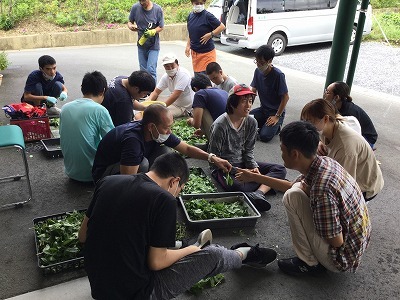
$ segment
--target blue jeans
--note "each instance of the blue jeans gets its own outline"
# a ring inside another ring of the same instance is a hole
[[[157,84],[157,74],[156,74],[158,58],[159,54],[159,50],[150,50],[140,46],[138,46],[138,55],[140,70],[144,70],[149,72],[155,80]]]
[[[258,124],[258,128],[260,129],[259,136],[261,141],[264,142],[269,142],[278,132],[283,123],[285,115],[285,112],[283,112],[277,123],[273,126],[267,126],[266,123],[268,117],[273,116],[276,114],[277,110],[271,109],[264,109],[260,107],[250,111],[250,115],[254,115],[254,118],[257,120]]]

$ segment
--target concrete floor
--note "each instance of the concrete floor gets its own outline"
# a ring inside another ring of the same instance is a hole
[[[293,278],[280,272],[275,262],[263,270],[244,268],[225,274],[225,282],[215,289],[205,290],[199,298],[185,294],[177,299],[392,299],[397,299],[400,291],[400,249],[399,242],[400,232],[397,215],[400,208],[398,199],[400,172],[399,164],[400,134],[396,126],[400,112],[400,98],[379,93],[354,86],[352,90],[353,99],[369,113],[379,133],[376,155],[381,164],[386,187],[368,206],[371,212],[373,231],[370,245],[364,256],[358,273],[328,274],[319,277]],[[44,276],[37,264],[32,226],[34,218],[88,207],[93,191],[93,187],[72,182],[64,175],[62,158],[47,158],[35,142],[28,145],[28,159],[34,198],[30,203],[19,209],[12,208],[0,211],[0,300],[38,290],[14,299],[90,299],[90,289],[83,270]],[[128,75],[138,68],[136,47],[131,45],[117,45],[26,50],[8,52],[13,65],[4,72],[3,84],[0,88],[0,105],[19,101],[27,75],[37,67],[37,57],[48,53],[56,58],[59,71],[63,74],[69,89],[69,101],[80,97],[80,84],[85,71],[101,70],[108,80],[117,75]],[[275,248],[281,258],[293,256],[289,227],[281,200],[282,194],[270,197],[273,208],[262,215],[254,228],[214,230],[214,241],[227,247],[242,240],[253,244],[258,242],[263,246]],[[321,96],[324,78],[282,68],[286,75],[290,96],[285,123],[298,119],[302,107],[308,101]],[[218,52],[217,56],[226,73],[230,74],[240,81],[249,84],[254,70],[252,59],[226,53]],[[278,137],[266,145],[257,141],[255,154],[258,160],[281,163]],[[25,181],[10,183],[0,183],[0,204],[25,195]],[[184,56],[184,43],[164,42],[161,53],[175,52],[181,65],[191,70],[190,60]],[[0,152],[1,173],[15,170],[13,154]],[[207,169],[206,162],[189,159],[189,164]],[[289,170],[287,179],[293,179],[299,174]],[[1,114],[0,122],[7,124],[8,120]],[[157,74],[163,74],[160,65]]]

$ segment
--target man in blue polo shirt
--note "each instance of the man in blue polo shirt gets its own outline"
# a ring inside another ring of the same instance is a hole
[[[210,79],[205,75],[200,73],[195,75],[191,81],[191,88],[195,93],[192,108],[193,106],[193,117],[188,119],[187,123],[197,129],[201,128],[201,132],[196,131],[197,134],[204,134],[209,140],[210,134],[210,129],[211,125],[219,116],[225,112],[228,95],[226,91],[220,89],[212,86]]]
[[[157,157],[169,151],[171,147],[179,152],[190,157],[209,161],[226,172],[232,168],[229,162],[216,156],[215,154],[206,152],[196,147],[189,145],[171,133],[171,127],[173,123],[173,117],[171,112],[165,106],[158,104],[154,104],[145,109],[143,120],[120,125],[113,129],[103,138],[98,147],[95,158],[92,170],[93,181],[96,183],[102,178],[108,175],[121,174],[136,174],[140,172],[147,172],[149,168]]]
[[[274,49],[267,45],[263,45],[256,50],[254,63],[255,62],[257,67],[254,73],[253,79],[250,85],[253,91],[258,94],[260,100],[261,106],[252,110],[250,114],[254,116],[258,123],[260,141],[269,142],[279,131],[284,120],[286,105],[289,99],[288,90],[286,83],[285,76],[279,69],[272,65],[272,61],[275,55]]]

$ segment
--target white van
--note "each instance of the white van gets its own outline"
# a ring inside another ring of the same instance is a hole
[[[256,49],[262,45],[267,44],[272,47],[277,55],[281,55],[287,46],[291,46],[323,42],[328,42],[333,40],[334,29],[340,0],[225,0],[223,10],[223,18],[225,21],[226,30],[221,34],[221,43],[232,46],[251,49]],[[370,33],[372,25],[372,9],[369,4],[365,19],[364,34]],[[351,40],[351,43],[354,42],[358,19],[360,6],[360,0],[355,18]]]

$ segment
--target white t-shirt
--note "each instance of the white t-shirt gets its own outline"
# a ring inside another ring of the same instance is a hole
[[[343,123],[347,126],[355,131],[359,134],[361,135],[361,126],[357,118],[353,116],[341,116],[342,120],[343,118]]]
[[[179,65],[177,73],[173,79],[172,79],[165,73],[161,78],[157,86],[158,89],[162,91],[167,88],[172,94],[176,90],[182,91],[181,95],[177,99],[174,103],[174,105],[179,107],[183,107],[190,110],[192,106],[194,94],[192,90],[190,85],[191,81],[191,76],[188,70],[180,66]]]

